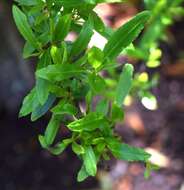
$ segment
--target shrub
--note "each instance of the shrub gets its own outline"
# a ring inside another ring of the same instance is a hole
[[[83,162],[82,166],[77,176],[78,181],[82,181],[89,176],[96,176],[97,164],[101,158],[108,159],[110,154],[119,159],[130,161],[139,161],[146,162],[148,167],[146,176],[152,167],[148,161],[150,155],[142,149],[130,146],[122,142],[113,130],[116,123],[124,118],[123,103],[132,86],[133,68],[132,64],[125,64],[114,85],[108,85],[106,79],[102,77],[101,72],[117,68],[116,57],[132,43],[142,30],[145,24],[149,20],[150,14],[148,11],[141,12],[121,27],[115,31],[105,26],[101,19],[93,10],[98,3],[109,2],[118,2],[118,0],[43,0],[16,0],[19,6],[13,5],[13,16],[18,29],[26,41],[23,51],[23,58],[37,57],[38,59],[35,75],[36,82],[34,87],[24,99],[20,113],[20,117],[31,114],[31,120],[35,121],[50,111],[52,115],[44,134],[39,136],[39,140],[42,146],[53,154],[58,156],[65,150],[67,146],[71,145],[73,151]],[[94,46],[90,48],[87,47],[95,30],[108,40],[103,49]],[[71,137],[60,141],[56,143],[55,140],[57,134],[61,127],[66,126],[71,132]],[[66,37],[71,32],[78,34],[75,41],[67,41]],[[97,104],[94,104],[94,99],[98,100]]]

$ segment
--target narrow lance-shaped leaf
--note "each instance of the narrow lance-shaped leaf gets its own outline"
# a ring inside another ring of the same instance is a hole
[[[56,98],[55,95],[51,94],[50,94],[47,100],[44,105],[41,105],[39,102],[37,97],[35,98],[35,102],[33,110],[31,116],[31,121],[35,121],[41,117],[50,109],[54,102]]]
[[[71,14],[68,14],[60,17],[58,22],[55,28],[54,33],[54,41],[60,41],[64,40],[65,36],[66,37],[69,32],[71,24],[71,20],[72,20]]]
[[[49,96],[50,84],[50,82],[44,79],[37,77],[36,80],[36,85],[35,87],[38,100],[41,105],[44,105],[47,100]],[[49,51],[47,50],[41,57],[38,64],[37,69],[46,67],[47,66],[51,64],[52,63],[51,60]]]
[[[51,119],[46,129],[44,136],[46,142],[48,146],[52,144],[56,136],[58,130],[61,123],[61,116],[57,116],[53,114]]]
[[[36,96],[36,92],[35,89],[32,89],[30,93],[24,98],[22,106],[19,113],[19,117],[22,117],[27,115],[31,113],[33,109],[35,97]]]
[[[85,152],[83,156],[84,164],[86,170],[89,175],[94,176],[96,175],[97,168],[96,163],[97,165],[96,160],[96,158],[92,147],[90,146],[89,146],[85,148]]]
[[[81,31],[77,39],[74,43],[72,47],[71,54],[73,56],[75,56],[81,53],[87,46],[93,34],[93,25],[90,19],[87,19],[89,20],[85,22]]]
[[[84,181],[86,178],[90,176],[87,172],[85,167],[83,164],[79,172],[78,173],[77,177],[77,181],[80,182]]]
[[[38,48],[38,42],[29,24],[26,16],[18,7],[14,5],[13,8],[13,15],[16,25],[19,30],[19,31],[22,35],[33,47]]]
[[[38,69],[36,73],[37,77],[38,77],[51,81],[60,81],[66,79],[68,79],[75,76],[78,77],[82,74],[84,73],[84,69],[79,66],[72,64],[57,64],[55,65],[50,65],[47,67],[39,70]]]
[[[120,77],[117,87],[115,101],[116,99],[116,103],[119,107],[122,106],[123,103],[125,98],[128,94],[130,90],[132,85],[132,81],[133,71],[134,70],[132,65],[130,64],[125,64],[125,65],[121,74]]]
[[[93,112],[91,113],[90,113],[86,116],[83,118],[70,123],[67,127],[71,130],[74,131],[79,132],[84,130],[85,131],[91,131],[95,130],[95,129],[100,127],[100,126],[105,120],[103,115],[98,113]]]
[[[109,58],[113,59],[125,48],[133,41],[135,40],[135,39],[139,34],[143,28],[145,24],[148,20],[150,16],[149,12],[148,11],[144,11],[136,15],[136,16],[121,27],[109,38],[109,40],[105,46],[104,51],[104,53],[105,57],[109,57]]]
[[[131,161],[142,161],[146,162],[150,157],[151,155],[143,150],[143,149],[135,147],[129,146],[129,145],[124,143],[120,143],[118,140],[114,139],[106,139],[109,149],[111,150],[113,155],[117,158],[122,160]]]
[[[62,115],[66,114],[69,115],[73,115],[77,114],[77,108],[73,105],[69,103],[68,103],[65,101],[61,100],[54,108],[53,107],[51,111],[56,115]]]

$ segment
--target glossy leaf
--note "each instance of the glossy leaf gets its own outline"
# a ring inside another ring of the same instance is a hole
[[[36,38],[29,24],[26,16],[18,7],[14,5],[13,8],[13,15],[16,25],[19,30],[19,31],[22,35],[33,47],[38,48],[38,43]]]
[[[87,46],[93,34],[93,26],[90,20],[86,21],[77,39],[72,46],[71,53],[72,56],[75,56],[81,53]]]
[[[133,70],[134,70],[132,65],[130,64],[125,64],[125,67],[124,65],[123,70],[120,76],[116,91],[116,102],[119,107],[121,107],[125,99],[125,98],[128,94],[131,88],[132,84]]]
[[[122,160],[131,161],[142,161],[146,162],[150,157],[151,155],[143,150],[143,149],[130,146],[124,143],[120,143],[120,142],[114,139],[110,139],[106,141],[108,142],[107,143],[109,148],[112,152],[113,155],[117,158]]]
[[[105,120],[102,114],[97,113],[93,112],[90,113],[83,118],[70,123],[67,127],[71,130],[74,131],[78,132],[83,131],[92,131],[96,129],[97,128],[99,128],[102,122],[105,122]]]
[[[94,176],[96,175],[97,168],[96,163],[97,165],[96,160],[96,158],[93,150],[91,146],[89,146],[85,148],[85,152],[83,156],[84,164],[86,170],[89,175]]]
[[[80,145],[75,142],[72,143],[72,148],[73,152],[77,154],[78,155],[86,153],[85,152],[84,148]]]
[[[100,49],[96,47],[92,47],[88,52],[88,60],[89,64],[91,64],[93,68],[97,69],[102,64],[104,55],[103,54],[103,53]]]
[[[61,124],[61,117],[59,116],[57,116],[53,114],[51,120],[49,122],[44,135],[45,141],[48,146],[52,144],[56,136],[58,130]]]
[[[54,41],[63,41],[69,32],[71,24],[71,20],[72,20],[71,14],[67,14],[67,15],[60,16],[59,20],[55,28],[54,33]]]
[[[80,67],[76,65],[68,64],[63,65],[59,64],[55,64],[57,65],[49,65],[48,67],[38,70],[37,69],[36,75],[41,78],[51,81],[60,81],[66,79],[68,79],[72,77],[77,77],[84,73],[84,70]]]
[[[90,176],[87,172],[84,165],[83,164],[79,172],[78,173],[77,177],[77,181],[80,182],[84,181],[86,178]]]
[[[148,20],[150,16],[149,12],[147,11],[145,11],[138,14],[133,18],[117,30],[110,38],[105,46],[104,51],[104,52],[105,57],[108,57],[112,59],[119,55],[119,53],[131,43],[132,43],[139,34],[143,28],[145,24]]]
[[[60,101],[54,108],[53,107],[51,111],[56,115],[61,115],[65,114],[72,115],[76,115],[77,113],[77,108],[73,105],[69,103],[66,103],[68,102],[61,100],[63,101]]]
[[[32,89],[30,93],[24,98],[22,106],[19,113],[19,117],[22,117],[27,115],[31,113],[33,109],[34,104],[36,95],[35,90],[36,89]]]

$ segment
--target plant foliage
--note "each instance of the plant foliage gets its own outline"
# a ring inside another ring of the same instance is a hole
[[[116,59],[118,55],[136,39],[149,19],[150,13],[145,11],[138,14],[116,31],[112,31],[104,25],[102,21],[94,11],[94,7],[99,3],[108,2],[121,2],[117,0],[49,0],[44,1],[40,0],[16,0],[18,6],[13,4],[13,15],[17,28],[26,41],[23,51],[24,58],[37,57],[38,62],[35,73],[35,86],[24,99],[20,113],[21,117],[31,114],[31,120],[35,121],[50,111],[52,115],[44,134],[39,135],[39,140],[43,148],[55,155],[60,155],[70,144],[74,153],[81,159],[83,163],[77,177],[78,181],[82,181],[89,176],[95,176],[97,171],[97,165],[101,158],[109,158],[106,156],[111,154],[117,158],[128,161],[139,161],[148,162],[150,155],[142,149],[130,146],[122,142],[114,133],[114,127],[117,121],[122,120],[124,115],[122,106],[124,101],[132,86],[133,70],[133,66],[129,64],[125,64],[120,75],[115,88],[107,84],[106,80],[102,77],[101,72],[117,66]],[[103,50],[96,47],[88,48],[88,45],[95,30],[108,40]],[[63,139],[56,143],[56,137],[61,127],[67,127],[71,132],[71,138]],[[77,33],[77,38],[73,41],[68,41],[67,37],[70,32]],[[98,102],[94,105],[94,101],[98,96]],[[108,92],[112,92],[114,95],[110,97]],[[83,107],[79,106],[82,101]]]

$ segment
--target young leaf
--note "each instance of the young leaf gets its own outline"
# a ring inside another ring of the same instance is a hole
[[[48,147],[48,146],[43,135],[39,135],[38,138],[39,141],[42,147],[42,148],[47,149]]]
[[[84,165],[83,164],[79,172],[78,173],[77,177],[77,181],[80,182],[84,181],[86,178],[90,176],[87,172]]]
[[[70,129],[70,130],[78,132],[85,131],[92,131],[96,129],[97,128],[99,128],[102,123],[105,122],[104,116],[101,114],[93,112],[90,113],[83,118],[72,122],[66,126]]]
[[[19,31],[22,35],[33,47],[37,49],[38,47],[38,42],[29,24],[26,16],[18,7],[14,5],[13,8],[13,15],[16,25],[19,30]]]
[[[62,143],[57,143],[54,147],[50,147],[48,148],[49,152],[50,152],[54,155],[59,155],[67,148],[68,144],[61,142]]]
[[[146,168],[144,174],[145,179],[148,179],[150,176],[152,171],[155,170],[159,170],[160,169],[159,166],[156,165],[151,163],[152,162],[147,161],[149,162],[146,162]]]
[[[97,168],[96,163],[97,165],[96,160],[96,158],[92,147],[90,146],[86,147],[85,148],[85,153],[83,155],[84,165],[86,170],[89,175],[94,176],[96,175]]]
[[[117,105],[120,107],[121,107],[123,103],[125,98],[128,94],[130,90],[132,85],[132,81],[133,71],[134,70],[132,65],[130,64],[125,64],[125,65],[121,74],[120,77],[117,87],[116,92],[116,97],[115,97]]]
[[[133,41],[135,40],[135,39],[139,34],[143,28],[145,24],[148,20],[150,16],[150,14],[148,11],[144,11],[136,15],[136,16],[121,27],[115,32],[114,33],[107,43],[104,48],[104,53],[105,57],[110,57],[108,58],[113,59],[125,48]]]
[[[85,151],[83,147],[75,142],[73,142],[72,145],[72,149],[74,153],[78,155],[86,153],[85,152]]]
[[[55,65],[56,64],[62,64],[62,60],[63,58],[62,53],[63,53],[61,48],[59,48],[56,46],[52,46],[50,51],[52,59]]]
[[[96,47],[92,47],[88,52],[88,60],[89,64],[91,64],[94,69],[96,69],[102,64],[104,55],[103,54],[103,53],[100,49]]]

